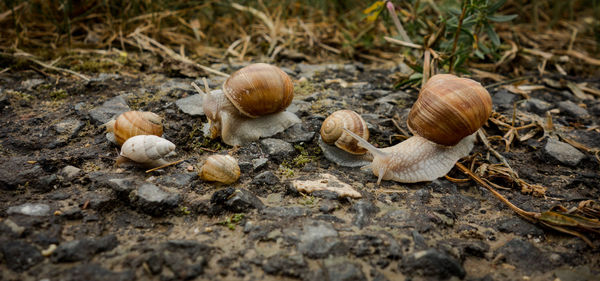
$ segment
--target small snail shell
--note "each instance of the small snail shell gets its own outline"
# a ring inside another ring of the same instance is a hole
[[[126,140],[134,136],[141,135],[151,135],[162,136],[163,132],[162,118],[155,113],[143,111],[130,111],[119,115],[114,124],[113,129],[115,140],[119,145],[123,145]]]
[[[345,151],[354,154],[363,154],[367,152],[366,149],[358,145],[358,141],[344,131],[343,128],[350,130],[364,139],[368,141],[369,135],[367,124],[358,113],[350,110],[338,110],[325,119],[321,127],[320,132],[323,141],[328,144],[332,144]]]
[[[171,142],[163,138],[153,135],[139,135],[130,138],[125,141],[121,148],[120,156],[141,164],[154,167],[163,165],[168,163],[162,158],[174,151],[175,145]]]
[[[235,72],[224,82],[223,87],[224,94],[235,107],[243,114],[249,117],[254,118],[283,111],[289,106],[293,98],[293,84],[289,76],[278,67],[263,63],[255,63],[247,66]]]
[[[237,160],[233,157],[229,155],[212,155],[208,157],[202,167],[200,168],[199,175],[201,178],[207,181],[215,181],[223,183],[228,184],[232,183],[238,180],[240,176],[240,169]]]
[[[465,78],[459,78],[450,74],[438,74],[429,79],[427,83],[422,87],[419,97],[411,109],[407,122],[409,128],[412,132],[438,144],[449,146],[455,145],[462,139],[478,130],[487,120],[491,114],[492,106],[491,97],[485,88],[479,83],[473,80]]]

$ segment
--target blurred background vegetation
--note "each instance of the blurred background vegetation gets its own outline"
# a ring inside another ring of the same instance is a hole
[[[596,75],[600,61],[594,57],[600,49],[600,0],[529,0],[440,0],[381,1],[367,0],[321,0],[293,1],[289,0],[203,1],[162,0],[158,1],[81,0],[3,0],[0,4],[0,50],[3,56],[0,67],[16,69],[20,67],[13,57],[23,54],[62,67],[83,71],[111,71],[124,65],[137,66],[133,54],[150,53],[157,56],[160,62],[171,59],[180,62],[192,61],[202,65],[247,60],[310,62],[357,60],[368,63],[405,62],[418,74],[440,69],[444,71],[469,72],[475,69],[490,73],[499,72],[517,76],[533,69],[542,72],[558,64],[558,72],[571,75]],[[92,65],[81,59],[82,54],[106,57]]]

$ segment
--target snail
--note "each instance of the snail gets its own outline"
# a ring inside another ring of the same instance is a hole
[[[358,145],[358,141],[343,130],[345,128],[353,132],[368,141],[369,135],[367,124],[359,114],[351,110],[338,110],[326,118],[322,124],[320,131],[320,138],[318,142],[325,157],[329,160],[342,166],[351,167],[363,166],[369,163],[370,158],[366,155],[367,149]]]
[[[373,156],[372,163],[362,168],[371,169],[374,175],[378,177],[377,184],[384,180],[391,180],[408,183],[424,181],[430,181],[447,174],[459,159],[468,155],[474,146],[475,133],[489,118],[492,108],[492,102],[489,94],[481,84],[470,79],[461,78],[448,74],[441,74],[432,77],[422,88],[419,96],[409,113],[407,124],[414,136],[394,146],[381,149],[375,147],[359,136],[346,129],[345,131],[359,141],[360,145],[367,149]]]
[[[117,166],[126,161],[130,160],[148,167],[156,167],[168,164],[163,158],[174,151],[175,145],[171,142],[163,138],[153,135],[138,135],[130,138],[125,141],[122,146],[119,158],[117,160]]]
[[[111,141],[118,144],[120,146],[128,139],[137,135],[151,135],[162,136],[163,132],[162,118],[158,115],[154,113],[145,111],[129,111],[119,115],[117,119],[106,124],[107,130],[108,131],[107,138]]]
[[[203,97],[203,110],[209,121],[210,126],[209,130],[211,138],[221,137],[225,143],[234,146],[240,145],[279,133],[294,124],[300,123],[300,119],[292,113],[284,110],[290,105],[293,98],[293,83],[287,74],[277,67],[262,63],[255,63],[247,66],[235,72],[224,82],[222,90],[212,91]]]
[[[207,158],[205,162],[199,171],[199,177],[207,181],[215,181],[227,184],[230,184],[238,180],[240,176],[240,169],[237,160],[233,157],[229,155],[212,155]]]

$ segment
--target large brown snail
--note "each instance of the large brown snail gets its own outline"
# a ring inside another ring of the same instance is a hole
[[[422,88],[419,97],[410,111],[407,123],[414,136],[394,146],[381,149],[375,147],[359,136],[345,129],[345,131],[359,141],[360,145],[367,149],[374,157],[372,163],[366,166],[378,177],[378,184],[383,180],[393,180],[399,182],[408,182],[431,181],[448,173],[457,161],[461,158],[468,155],[474,146],[475,133],[489,118],[492,108],[492,102],[489,93],[478,82],[448,74],[434,75]]]
[[[243,144],[279,133],[296,123],[300,123],[300,119],[292,113],[284,110],[290,105],[293,98],[293,83],[287,74],[277,67],[262,63],[255,63],[247,66],[235,72],[224,82],[222,91],[212,91],[203,97],[203,109],[210,123],[210,134],[211,138],[221,137],[225,143],[234,146]]]
[[[363,118],[357,113],[351,110],[339,110],[334,112],[325,119],[320,128],[320,138],[318,143],[325,157],[329,160],[342,166],[351,167],[363,166],[369,163],[370,157],[366,155],[367,149],[359,145],[358,141],[343,130],[345,128],[356,134],[365,140],[368,140],[369,134],[367,124]]]
[[[162,136],[163,132],[162,118],[158,115],[154,113],[145,111],[129,111],[119,115],[116,120],[107,123],[106,126],[108,133],[107,138],[120,146],[128,139],[134,136],[141,135],[151,135]]]

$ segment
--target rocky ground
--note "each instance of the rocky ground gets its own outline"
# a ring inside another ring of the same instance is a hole
[[[357,168],[340,167],[324,158],[317,143],[319,126],[327,115],[338,109],[354,109],[370,124],[371,142],[381,147],[400,142],[409,108],[416,99],[416,90],[393,90],[394,75],[400,69],[376,69],[358,64],[304,65],[283,65],[296,83],[296,97],[289,110],[297,114],[303,121],[283,133],[236,149],[202,136],[202,125],[207,119],[197,111],[198,96],[189,84],[193,79],[170,78],[161,74],[144,75],[140,78],[111,74],[93,74],[90,82],[67,77],[58,80],[30,71],[0,74],[0,269],[0,280],[400,280],[404,279],[525,280],[600,280],[600,255],[598,235],[585,234],[594,241],[595,249],[580,239],[523,220],[484,189],[471,182],[454,183],[444,178],[419,184],[384,183],[376,187],[376,177]],[[515,140],[507,153],[501,140],[491,141],[525,181],[546,187],[545,198],[521,193],[520,189],[500,179],[494,181],[510,189],[499,191],[522,209],[540,212],[560,204],[570,209],[585,199],[600,200],[600,168],[593,152],[580,150],[540,131],[526,141]],[[600,123],[600,102],[596,99],[581,99],[567,90],[549,87],[531,92],[529,101],[500,87],[489,88],[497,112],[511,119],[515,102],[519,120],[544,120],[546,111],[552,110],[554,127],[588,148],[600,148],[600,133],[595,125]],[[148,173],[140,167],[114,167],[118,148],[106,140],[102,124],[126,110],[150,110],[164,117],[165,137],[177,145],[175,159],[186,159],[178,165]],[[243,175],[231,186],[206,182],[197,177],[197,167],[212,151],[230,153],[238,159]],[[330,191],[298,192],[299,181],[323,179],[358,191],[351,196]],[[498,162],[479,141],[472,153],[490,164]],[[498,125],[490,122],[484,127],[489,136],[505,134]],[[223,82],[221,77],[209,76],[209,85],[215,89]],[[219,70],[230,73],[237,67],[215,65]],[[466,178],[457,170],[451,171],[451,177]],[[588,81],[597,88],[600,81]],[[519,132],[522,136],[533,127]]]

